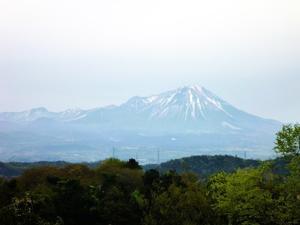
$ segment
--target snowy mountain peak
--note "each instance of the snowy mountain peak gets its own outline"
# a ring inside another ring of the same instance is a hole
[[[186,85],[188,86],[184,86],[180,88],[177,89],[185,90],[189,91],[187,90],[192,90],[200,92],[200,93],[206,89],[202,86],[198,85]]]
[[[128,108],[136,113],[148,113],[148,119],[160,119],[164,118],[188,120],[203,119],[205,120],[209,114],[214,113],[219,113],[224,115],[227,117],[231,117],[230,113],[225,109],[228,104],[226,102],[210,92],[203,87],[198,85],[192,85],[165,92],[157,95],[153,95],[148,97],[135,97],[131,98],[128,102],[121,106]]]

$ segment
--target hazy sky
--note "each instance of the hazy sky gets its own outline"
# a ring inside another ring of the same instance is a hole
[[[244,110],[264,117],[277,119],[286,122],[300,121],[300,0],[194,0],[153,0],[149,1],[137,0],[99,0],[95,1],[55,0],[0,0],[0,111],[17,111],[39,106],[43,106],[56,111],[72,107],[91,108],[111,104],[120,104],[132,96],[154,94],[184,85],[197,84],[204,86],[227,101]]]

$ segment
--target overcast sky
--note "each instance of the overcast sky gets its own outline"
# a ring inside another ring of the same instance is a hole
[[[254,114],[287,122],[300,121],[300,0],[294,0],[194,0],[153,0],[149,1],[137,0],[99,0],[95,1],[55,0],[0,0],[0,111],[18,111],[44,105],[50,110],[57,111],[72,107],[90,108],[113,104],[119,104],[136,95],[146,95],[155,94],[184,85],[197,84],[204,86],[222,98],[241,109]]]

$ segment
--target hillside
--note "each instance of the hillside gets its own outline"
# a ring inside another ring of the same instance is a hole
[[[238,168],[257,167],[261,164],[262,161],[249,159],[243,159],[238,157],[217,155],[215,156],[195,156],[187,157],[179,159],[171,160],[160,164],[159,166],[155,165],[147,165],[143,168],[148,169],[158,169],[163,172],[170,171],[168,170],[173,170],[179,173],[186,172],[192,172],[197,174],[201,176],[208,176],[221,171],[228,172],[230,173],[236,171]]]

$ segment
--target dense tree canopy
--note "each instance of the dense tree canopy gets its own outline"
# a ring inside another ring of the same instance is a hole
[[[300,124],[296,124],[294,125],[290,124],[288,125],[284,125],[281,131],[278,132],[277,135],[275,143],[275,151],[278,153],[285,155],[292,155],[292,156],[300,154]]]

